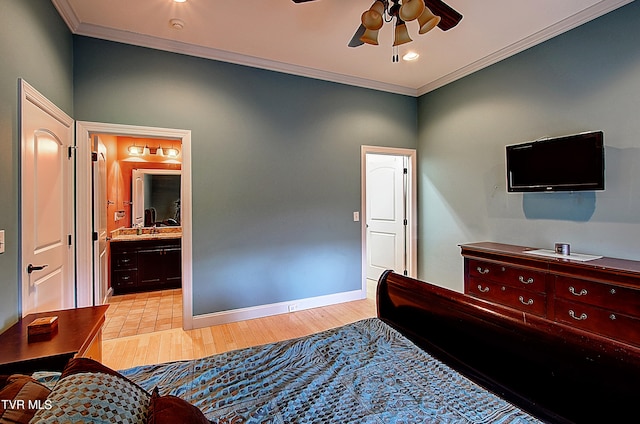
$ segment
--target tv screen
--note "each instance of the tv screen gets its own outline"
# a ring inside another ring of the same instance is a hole
[[[604,190],[604,171],[605,167],[604,154],[604,139],[602,131],[596,131],[506,146],[507,192],[541,192],[566,191]]]

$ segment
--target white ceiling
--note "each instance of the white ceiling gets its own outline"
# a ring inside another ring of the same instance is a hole
[[[410,35],[414,41],[400,47],[400,55],[412,49],[422,56],[415,62],[392,63],[392,25],[387,23],[380,31],[379,46],[365,45],[351,49],[347,44],[360,24],[360,15],[371,6],[373,0],[319,0],[298,4],[288,0],[188,0],[184,3],[176,3],[172,0],[51,0],[73,33],[77,34],[273,70],[413,96],[421,95],[580,25],[632,1],[622,0],[444,0],[464,16],[459,25],[447,32],[436,29],[424,35],[417,35],[417,22],[408,23]],[[183,30],[174,30],[168,22],[177,18],[184,22]]]

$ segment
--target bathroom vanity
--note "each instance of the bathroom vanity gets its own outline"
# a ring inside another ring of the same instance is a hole
[[[115,295],[136,292],[180,288],[182,279],[181,254],[181,233],[180,228],[163,228],[155,230],[145,228],[143,234],[137,234],[134,230],[127,233],[119,233],[112,235],[110,244],[111,248],[111,285]]]

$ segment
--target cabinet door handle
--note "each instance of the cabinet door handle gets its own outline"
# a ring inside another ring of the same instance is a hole
[[[610,314],[609,316],[610,320],[614,321],[614,320],[618,319],[617,318],[615,314]]]
[[[491,271],[487,268],[484,268],[484,269],[479,266],[478,265],[477,270],[478,272],[483,275],[487,274]]]
[[[572,286],[570,286],[568,290],[569,290],[570,293],[576,296],[584,296],[588,293],[586,289],[582,289],[580,292],[576,292],[576,289]]]
[[[532,284],[534,281],[534,279],[530,277],[526,281],[523,276],[519,276],[519,281],[524,284]]]
[[[578,318],[573,310],[569,310],[568,314],[569,312],[570,317],[578,321],[585,320],[587,319],[587,315],[586,313],[582,313]]]
[[[483,289],[481,285],[478,285],[477,287],[480,292],[485,293],[489,292],[490,288],[488,287],[487,287]]]
[[[534,301],[533,299],[530,299],[525,302],[524,297],[520,295],[519,300],[523,305],[528,305],[526,306],[533,305]]]

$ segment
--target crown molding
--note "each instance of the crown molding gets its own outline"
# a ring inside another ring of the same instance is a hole
[[[347,75],[296,65],[279,62],[217,49],[194,45],[178,41],[165,39],[132,32],[119,30],[91,24],[81,23],[75,29],[74,34],[160,50],[241,65],[327,81],[416,97],[417,93],[415,89]]]
[[[75,12],[67,0],[51,0],[54,6],[72,33],[76,33],[77,28],[80,26],[80,20]]]
[[[417,96],[420,96],[466,76],[516,54],[568,31],[632,2],[634,0],[616,0],[612,1],[604,0],[586,9],[502,49],[484,57],[470,64],[456,70],[421,87],[417,91]]]

